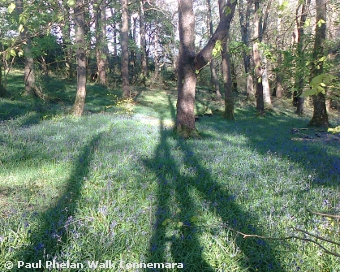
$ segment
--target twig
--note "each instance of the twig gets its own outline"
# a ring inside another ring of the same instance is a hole
[[[335,215],[322,213],[313,211],[309,211],[310,213],[318,215],[325,217],[336,218],[336,219],[340,219],[340,215]]]
[[[223,229],[224,228],[233,231],[237,234],[241,235],[244,239],[249,238],[256,238],[268,240],[284,240],[295,239],[308,242],[312,242],[318,246],[327,253],[334,256],[339,257],[340,257],[340,254],[329,250],[319,243],[319,242],[309,238],[305,238],[294,235],[283,237],[274,237],[264,236],[253,234],[247,234],[239,231],[231,227],[226,224],[222,224]],[[323,241],[340,246],[340,244],[336,242],[327,239],[316,235],[311,234],[303,230],[299,229],[294,229],[295,231],[299,231],[311,236],[317,239],[323,240]],[[195,226],[185,225],[183,226],[190,227],[207,227],[220,226],[222,225],[216,225],[206,226],[200,225],[202,226]]]
[[[330,240],[317,235],[312,234],[306,231],[300,229],[296,229],[294,230],[299,231],[315,238],[325,241],[329,243],[331,243],[335,245],[340,246],[340,243],[335,242]]]

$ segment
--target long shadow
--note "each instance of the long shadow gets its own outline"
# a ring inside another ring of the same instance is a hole
[[[261,235],[261,227],[255,218],[235,203],[234,196],[214,180],[210,171],[202,165],[204,158],[198,158],[190,148],[190,143],[181,139],[176,139],[176,147],[171,147],[169,141],[173,135],[171,131],[164,129],[161,116],[160,135],[160,142],[152,159],[144,161],[145,165],[151,169],[157,176],[158,187],[156,203],[157,207],[154,215],[153,234],[150,241],[148,262],[153,263],[172,262],[184,264],[184,271],[215,271],[203,255],[205,245],[200,242],[200,234],[207,233],[213,236],[224,232],[227,237],[225,225],[229,226],[235,230],[247,233]],[[245,239],[233,232],[232,238],[245,257],[239,262],[239,266],[250,271],[284,271],[275,257],[275,253],[269,244],[260,239]],[[223,222],[214,226],[202,225],[192,219],[202,211],[202,207],[208,212],[217,215]],[[199,195],[203,202],[198,204],[192,196],[194,194]],[[171,108],[173,119],[175,110]],[[182,163],[177,162],[182,160]]]
[[[43,263],[46,261],[50,261],[58,255],[62,249],[67,243],[70,231],[69,228],[74,222],[74,217],[84,180],[90,173],[90,164],[93,159],[96,147],[99,145],[102,133],[99,133],[90,140],[88,144],[83,147],[76,159],[74,163],[73,170],[67,182],[62,194],[53,206],[41,214],[37,214],[39,225],[38,227],[26,225],[28,229],[29,245],[19,249],[14,260],[23,261],[27,263],[36,263],[41,259]],[[45,271],[43,267],[34,271]],[[55,260],[58,262],[66,262],[66,260]],[[17,271],[22,271],[22,269],[18,269]]]
[[[244,135],[248,140],[248,147],[254,149],[260,154],[278,156],[295,163],[300,167],[311,173],[311,185],[315,187],[332,187],[338,189],[340,184],[340,141],[334,137],[327,136],[327,133],[318,131],[317,129],[309,128],[305,130],[298,129],[305,126],[307,119],[294,119],[284,116],[271,116],[264,119],[258,119],[255,124],[250,118],[233,123],[221,122],[217,122],[213,119],[204,119],[204,126],[214,130],[221,134]],[[298,128],[297,131],[292,128]]]

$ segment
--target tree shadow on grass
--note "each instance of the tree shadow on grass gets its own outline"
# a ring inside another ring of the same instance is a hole
[[[37,263],[40,259],[44,265],[44,261],[50,261],[58,255],[67,242],[69,235],[69,228],[74,222],[74,216],[76,212],[78,199],[79,200],[84,180],[90,175],[90,165],[94,155],[96,148],[100,143],[102,133],[100,133],[93,137],[80,151],[76,159],[71,173],[62,194],[55,204],[43,213],[41,214],[35,213],[38,218],[39,226],[26,226],[28,228],[28,245],[18,250],[14,259],[18,261],[23,261],[27,263]],[[66,262],[66,260],[56,260],[56,262]],[[43,267],[40,271],[44,271]],[[18,271],[22,271],[22,269],[18,269]]]
[[[307,119],[294,119],[284,116],[271,116],[264,118],[260,118],[255,121],[248,117],[246,119],[237,121],[233,123],[229,122],[224,122],[218,117],[211,119],[206,118],[204,121],[204,126],[214,130],[220,134],[242,135],[248,139],[247,145],[263,155],[281,157],[297,164],[302,169],[308,171],[311,175],[309,181],[313,187],[332,187],[338,189],[340,184],[339,182],[340,170],[340,149],[339,140],[328,137],[326,132],[321,132],[313,128],[299,129],[307,123]],[[249,116],[250,112],[244,112]],[[297,130],[292,129],[297,127]]]
[[[234,196],[214,180],[211,172],[203,164],[205,158],[199,158],[195,155],[190,146],[190,141],[185,141],[181,139],[176,139],[175,147],[169,142],[173,135],[171,131],[165,129],[161,117],[160,132],[160,142],[152,159],[144,161],[145,165],[157,175],[158,188],[156,198],[155,218],[153,224],[153,234],[150,240],[148,263],[166,263],[171,262],[184,264],[184,271],[216,271],[205,256],[213,253],[219,245],[212,240],[223,233],[225,240],[220,248],[228,248],[232,242],[243,256],[238,262],[240,268],[261,271],[284,271],[275,257],[274,251],[268,243],[260,239],[245,239],[235,232],[238,231],[250,234],[262,235],[257,219],[234,202]],[[203,212],[214,214],[223,222],[213,225],[205,224],[196,219]],[[211,245],[202,244],[199,238],[204,235],[212,237]],[[236,231],[227,232],[226,225]],[[219,269],[223,269],[223,264],[219,263]],[[229,270],[228,266],[224,266],[225,271]],[[174,116],[173,107],[171,111]]]

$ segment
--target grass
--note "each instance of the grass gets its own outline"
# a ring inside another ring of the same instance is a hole
[[[202,139],[185,141],[175,136],[172,130],[176,98],[173,90],[135,89],[135,102],[117,103],[118,92],[89,85],[86,115],[80,119],[65,114],[72,103],[72,85],[55,83],[50,90],[51,94],[62,85],[54,103],[38,103],[33,101],[1,99],[1,111],[0,142],[0,268],[9,260],[16,264],[12,271],[24,271],[16,268],[17,261],[34,262],[41,261],[78,262],[111,260],[116,266],[104,271],[143,271],[143,269],[128,269],[128,263],[184,263],[184,268],[177,271],[340,271],[339,258],[326,253],[317,244],[305,240],[315,238],[302,232],[303,231],[339,242],[340,221],[310,213],[313,211],[340,215],[340,150],[338,141],[321,142],[304,140],[294,141],[291,129],[305,126],[308,119],[294,117],[287,109],[272,112],[263,118],[255,118],[252,108],[238,105],[235,115],[238,121],[229,123],[218,116],[201,116],[197,123],[198,130],[202,132]],[[208,108],[218,109],[218,103],[207,100],[204,92],[199,90],[197,112],[203,115]],[[339,246],[318,239],[325,248],[340,254]],[[260,237],[285,237],[293,235],[301,239],[265,239]],[[62,271],[86,271],[69,268]],[[255,235],[245,238],[240,233]]]

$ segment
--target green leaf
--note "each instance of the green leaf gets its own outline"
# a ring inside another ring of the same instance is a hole
[[[14,11],[15,7],[15,3],[11,3],[8,7],[8,12],[11,13]]]
[[[183,226],[183,222],[178,222],[177,225],[178,229],[179,228]]]
[[[75,4],[75,0],[68,0],[67,3],[68,6],[70,7],[74,7],[76,3]]]
[[[324,56],[320,58],[319,61],[320,62],[322,62],[326,60],[326,56]]]
[[[340,126],[338,126],[334,128],[328,128],[328,132],[330,132],[334,134],[339,133],[340,133]]]
[[[232,11],[230,7],[228,6],[226,6],[224,12],[224,13],[226,16],[230,14],[231,14]]]
[[[311,20],[309,17],[308,20],[307,18],[304,24],[304,27],[306,27],[310,26]]]
[[[287,0],[283,2],[282,5],[280,5],[278,9],[280,10],[278,11],[283,11],[284,10],[288,7],[289,3]]]
[[[306,97],[309,96],[314,95],[318,92],[314,89],[310,89],[306,91],[301,94],[300,97]]]
[[[214,48],[212,52],[213,56],[215,57],[219,55],[223,48],[222,47],[222,42],[219,40],[217,40],[215,44]]]
[[[18,30],[19,32],[23,32],[24,30],[24,26],[21,24],[20,23]]]
[[[10,49],[10,54],[13,58],[14,57],[16,56],[16,53],[14,49]]]
[[[197,216],[192,216],[190,219],[191,222],[194,223],[199,221],[199,217]]]
[[[319,27],[323,26],[321,25],[327,23],[322,19],[320,19],[317,23],[318,27]]]
[[[162,224],[164,226],[165,226],[169,223],[171,223],[171,219],[167,218],[169,219],[164,220]]]

